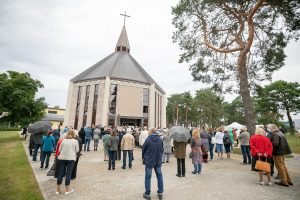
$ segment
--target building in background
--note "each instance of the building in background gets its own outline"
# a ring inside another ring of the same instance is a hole
[[[52,122],[52,127],[55,128],[59,126],[61,126],[65,123],[64,122],[65,109],[57,108],[55,107],[51,108],[49,107],[45,109],[46,116],[45,114],[45,117],[41,120],[48,121]]]
[[[65,125],[73,126],[76,130],[87,125],[118,126],[128,125],[141,127],[145,125],[152,127],[166,127],[166,95],[164,91],[131,55],[129,43],[125,26],[124,25],[114,52],[105,58],[72,79],[69,84],[68,94],[65,117]]]

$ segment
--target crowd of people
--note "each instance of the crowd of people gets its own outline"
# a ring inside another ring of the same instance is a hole
[[[168,129],[159,129],[143,127],[143,130],[136,127],[115,127],[87,126],[77,131],[70,127],[65,127],[62,131],[58,128],[52,130],[48,130],[47,134],[41,133],[31,134],[29,142],[29,150],[33,162],[37,162],[37,154],[39,149],[41,150],[40,159],[41,164],[39,168],[49,168],[49,161],[52,153],[56,153],[54,163],[47,175],[53,175],[57,180],[57,185],[56,194],[62,193],[61,186],[64,177],[65,179],[65,194],[69,194],[75,191],[70,186],[71,180],[76,179],[77,167],[82,151],[89,152],[92,139],[94,151],[98,151],[100,139],[102,141],[104,154],[103,159],[108,162],[107,166],[108,170],[116,170],[116,160],[123,158],[122,169],[132,168],[134,159],[133,152],[137,146],[141,146],[143,163],[145,166],[145,192],[142,196],[146,199],[150,199],[151,185],[151,178],[153,169],[155,171],[158,183],[157,195],[161,198],[164,190],[163,177],[161,167],[163,163],[169,163],[172,152],[177,161],[177,171],[176,176],[181,178],[186,176],[186,165],[187,145],[190,144],[191,150],[190,154],[191,162],[194,168],[192,174],[197,175],[201,174],[203,170],[203,164],[213,160],[215,151],[219,159],[223,159],[224,152],[227,159],[230,159],[234,144],[239,142],[243,158],[242,165],[251,165],[252,171],[258,171],[260,185],[265,185],[263,178],[263,171],[257,169],[256,164],[259,160],[270,164],[270,172],[265,172],[267,176],[267,185],[272,186],[271,176],[274,174],[274,164],[279,174],[275,178],[282,179],[275,184],[286,187],[294,185],[285,164],[284,155],[292,153],[287,142],[284,135],[275,124],[269,124],[264,127],[257,127],[255,133],[251,136],[246,127],[241,128],[239,134],[234,133],[236,130],[224,127],[220,127],[215,129],[202,127],[192,129],[190,141],[184,142],[178,142],[170,137]]]

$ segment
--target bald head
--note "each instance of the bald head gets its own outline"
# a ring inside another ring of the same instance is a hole
[[[268,124],[267,127],[268,128],[270,129],[272,133],[279,130],[277,126],[274,124]]]

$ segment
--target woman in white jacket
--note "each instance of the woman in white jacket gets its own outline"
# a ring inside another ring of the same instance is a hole
[[[218,156],[219,158],[221,154],[221,158],[223,158],[223,141],[224,135],[222,126],[221,128],[220,126],[217,130],[215,137],[216,146],[217,154],[218,152]]]

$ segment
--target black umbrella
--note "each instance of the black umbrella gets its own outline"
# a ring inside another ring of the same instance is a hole
[[[180,142],[187,142],[190,138],[191,137],[189,133],[189,130],[184,128],[180,126],[176,126],[172,127],[169,131],[169,136],[175,140],[175,141]]]
[[[36,122],[32,124],[28,127],[28,132],[33,134],[43,132],[47,132],[50,128],[51,130],[52,124],[52,123],[48,121],[39,121],[37,122]]]

